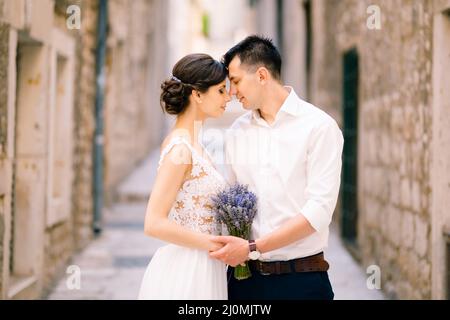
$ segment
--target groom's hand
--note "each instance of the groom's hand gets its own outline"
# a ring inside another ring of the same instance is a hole
[[[234,267],[245,262],[248,258],[249,248],[248,241],[238,237],[230,236],[214,236],[211,241],[219,242],[225,245],[220,249],[212,252],[210,252],[210,256],[219,260],[230,266]]]

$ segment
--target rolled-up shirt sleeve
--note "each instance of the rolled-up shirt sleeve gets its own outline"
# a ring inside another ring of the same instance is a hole
[[[321,232],[329,226],[336,204],[339,192],[342,161],[342,154],[344,139],[340,129],[335,121],[331,120],[318,126],[312,133],[308,148],[306,168],[306,182],[305,197],[306,201],[301,210],[301,214],[306,218],[311,225],[317,232]]]

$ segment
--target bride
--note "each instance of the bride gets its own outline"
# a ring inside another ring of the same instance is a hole
[[[193,129],[196,122],[202,122],[209,117],[219,117],[224,113],[226,104],[231,99],[225,87],[227,72],[223,64],[204,54],[192,54],[184,57],[173,67],[172,78],[162,83],[161,103],[165,111],[177,117],[175,126],[162,144],[158,172],[147,208],[145,220],[145,234],[171,243],[158,249],[149,264],[143,278],[138,297],[140,299],[175,299],[179,300],[198,299],[227,299],[226,265],[219,261],[209,257],[209,252],[219,249],[223,245],[210,239],[215,235],[220,234],[221,227],[210,208],[209,197],[227,183],[214,167],[208,154],[199,142],[198,131]]]

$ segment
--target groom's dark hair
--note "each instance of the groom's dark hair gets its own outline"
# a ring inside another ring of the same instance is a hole
[[[227,69],[230,63],[235,56],[239,57],[241,64],[248,66],[252,71],[262,66],[268,69],[274,79],[281,80],[281,68],[282,60],[279,52],[270,38],[256,35],[250,35],[227,51],[223,58],[223,62]]]

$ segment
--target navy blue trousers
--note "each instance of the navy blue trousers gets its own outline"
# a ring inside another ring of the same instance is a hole
[[[252,276],[244,280],[236,280],[233,275],[234,268],[228,267],[228,299],[231,300],[333,300],[334,294],[328,276],[328,272],[302,272],[277,275],[261,275],[257,270],[252,270]]]

